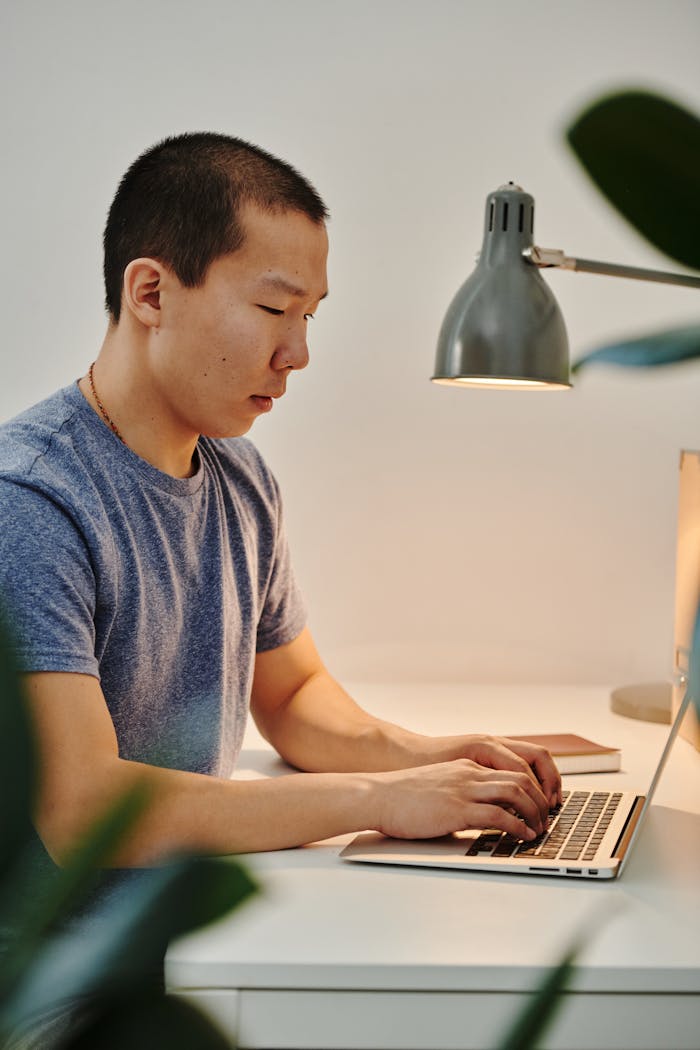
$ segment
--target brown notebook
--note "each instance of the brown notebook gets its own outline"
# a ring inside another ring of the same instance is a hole
[[[613,772],[621,769],[621,753],[619,749],[605,746],[574,734],[563,733],[557,734],[514,735],[509,738],[545,746],[551,753],[561,773]]]

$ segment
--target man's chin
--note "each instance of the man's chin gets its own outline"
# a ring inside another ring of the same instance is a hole
[[[248,419],[246,420],[238,420],[229,424],[224,428],[209,428],[201,432],[201,436],[207,437],[213,439],[223,439],[240,437],[248,433],[256,419]]]

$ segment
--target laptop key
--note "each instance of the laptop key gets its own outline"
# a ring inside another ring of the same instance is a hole
[[[517,840],[513,839],[508,836],[504,836],[502,840],[498,844],[492,854],[493,856],[500,857],[511,857],[516,851],[520,844]]]
[[[493,832],[484,832],[475,841],[467,852],[466,856],[474,856],[491,855],[502,836],[503,833],[499,831]]]

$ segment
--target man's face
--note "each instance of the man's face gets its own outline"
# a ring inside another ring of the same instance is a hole
[[[326,229],[297,211],[267,213],[248,205],[241,212],[245,241],[240,250],[213,261],[201,288],[185,288],[170,270],[160,285],[161,324],[148,356],[156,394],[165,404],[176,426],[186,432],[218,437],[244,435],[259,415],[271,411],[274,399],[284,394],[289,373],[308,364],[307,323],[327,291],[326,263],[328,246]]]

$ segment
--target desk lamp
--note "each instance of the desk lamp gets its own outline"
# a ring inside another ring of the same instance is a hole
[[[476,269],[458,291],[448,309],[439,336],[433,381],[441,384],[503,388],[559,390],[571,387],[568,342],[564,321],[554,295],[538,270],[551,267],[700,288],[700,278],[566,256],[560,249],[542,249],[533,244],[534,198],[510,181],[489,195],[486,202],[484,238]]]
[[[487,196],[483,243],[475,271],[460,288],[449,307],[439,334],[433,381],[440,384],[511,389],[563,390],[571,387],[568,340],[564,321],[555,297],[539,272],[540,268],[555,267],[585,272],[700,288],[700,278],[585,259],[570,257],[559,249],[542,249],[533,244],[534,199],[511,181]],[[667,683],[648,683],[616,689],[611,696],[611,707],[619,713],[651,721],[670,722],[671,688]]]

